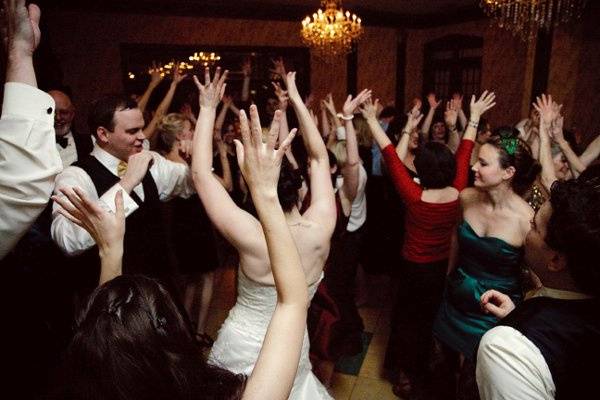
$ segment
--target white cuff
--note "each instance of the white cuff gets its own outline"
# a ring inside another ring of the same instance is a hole
[[[341,126],[340,126],[336,128],[336,136],[338,141],[342,140],[346,140],[346,132],[345,127]]]
[[[122,189],[124,204],[124,212],[126,217],[132,213],[140,207],[137,204],[131,197],[123,188],[120,184],[117,183],[107,191],[100,197],[100,203],[103,207],[103,208],[112,212],[116,212],[115,197],[118,191]]]
[[[23,83],[15,82],[6,82],[4,88],[4,97],[2,109],[2,119],[9,115],[23,117],[28,119],[44,121],[52,127],[54,123],[54,113],[55,103],[52,97],[46,93],[32,86]]]

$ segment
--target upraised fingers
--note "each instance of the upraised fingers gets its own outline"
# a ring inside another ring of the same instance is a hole
[[[262,130],[259,116],[258,111],[256,105],[251,105],[250,110],[250,121],[251,137],[255,144],[262,143]]]
[[[289,133],[287,137],[280,143],[279,147],[276,152],[278,158],[281,159],[286,151],[289,149],[295,136],[297,132],[297,128],[293,128]]]
[[[245,111],[244,110],[240,110],[240,116],[239,114],[240,124],[240,130],[242,141],[243,142],[239,144],[244,144],[244,146],[250,146],[251,144],[251,135],[250,131],[249,122]]]
[[[279,110],[277,110],[274,115],[274,117],[270,129],[267,139],[267,146],[268,150],[272,150],[275,148],[279,134],[281,116],[282,112]]]
[[[193,80],[196,86],[199,90],[203,90],[204,88],[204,87],[199,81],[199,80],[196,75],[193,75]]]

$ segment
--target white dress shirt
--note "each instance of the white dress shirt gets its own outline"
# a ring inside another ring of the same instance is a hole
[[[78,160],[76,145],[73,135],[71,131],[67,132],[63,137],[67,139],[67,145],[64,149],[60,144],[56,143],[56,148],[58,151],[63,164],[63,168],[66,168]]]
[[[186,165],[169,161],[155,152],[151,152],[154,158],[150,171],[158,190],[160,201],[166,201],[177,196],[187,198],[195,192],[189,169]],[[91,178],[83,169],[71,165],[56,177],[56,183],[55,194],[61,196],[59,189],[69,187],[78,187],[87,193],[91,200],[99,200],[100,205],[114,213],[115,208],[114,199],[118,190],[123,190],[125,216],[129,216],[138,208],[137,204],[118,182],[105,193],[99,197]],[[54,202],[51,231],[52,238],[64,252],[70,255],[76,255],[90,248],[95,244],[93,239],[87,231],[73,223],[58,213],[59,205]],[[91,153],[99,162],[116,176],[120,160],[96,145]],[[133,190],[143,202],[144,198],[143,186],[140,182]]]
[[[62,163],[55,146],[54,127],[54,101],[48,94],[26,84],[8,81],[5,86],[2,114],[0,121],[0,260],[6,255],[28,229],[45,207],[52,192],[55,176],[62,170]]]
[[[476,376],[481,400],[551,400],[555,399],[556,388],[550,371],[545,359],[535,344],[517,330],[507,326],[498,326],[488,331],[481,340],[477,356]],[[569,300],[590,298],[590,296],[581,293],[545,288],[540,288],[531,298],[541,296]]]

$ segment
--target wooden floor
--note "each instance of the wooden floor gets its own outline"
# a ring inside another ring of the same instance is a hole
[[[345,371],[348,373],[336,372],[330,390],[333,397],[338,400],[399,399],[391,392],[391,384],[382,377],[383,361],[389,333],[389,315],[391,294],[388,285],[389,279],[385,276],[370,277],[367,287],[366,306],[358,308],[365,326],[365,357],[356,364],[356,358],[351,360],[341,360],[336,367],[336,371]],[[214,298],[211,308],[207,331],[212,337],[216,338],[219,327],[226,318],[230,308],[235,304],[235,286],[236,272],[234,268],[227,268],[218,271]]]

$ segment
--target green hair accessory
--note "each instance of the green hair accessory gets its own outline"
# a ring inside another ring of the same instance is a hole
[[[518,147],[518,139],[507,132],[502,132],[505,134],[501,134],[500,143],[501,146],[509,155],[514,156]]]

